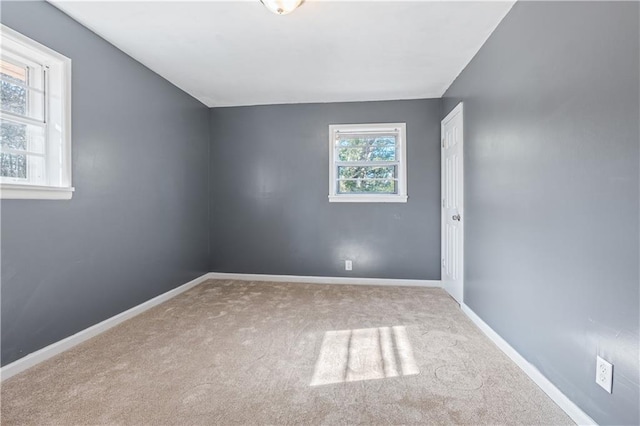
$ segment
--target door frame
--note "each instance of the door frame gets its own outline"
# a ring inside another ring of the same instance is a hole
[[[459,102],[447,115],[441,122],[441,141],[440,145],[441,151],[441,192],[440,199],[441,221],[441,261],[440,266],[442,275],[444,260],[442,250],[444,239],[446,219],[444,213],[444,174],[445,170],[444,165],[444,133],[445,124],[458,114],[460,114],[461,119],[460,140],[459,140],[461,156],[460,169],[460,191],[461,195],[459,213],[462,218],[459,225],[461,237],[460,248],[461,258],[460,279],[462,287],[459,303],[463,306],[464,300],[465,255],[464,245],[465,237],[465,219],[464,202],[465,198],[464,187],[464,165],[465,161],[464,148],[464,109],[463,102]],[[441,281],[445,289],[443,277],[441,275]]]

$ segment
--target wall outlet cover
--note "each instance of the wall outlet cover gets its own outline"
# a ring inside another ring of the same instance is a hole
[[[596,383],[608,392],[612,394],[612,382],[613,368],[612,364],[608,362],[601,357],[597,356],[596,369]]]
[[[352,261],[350,260],[345,260],[345,270],[347,271],[351,271],[352,269]]]

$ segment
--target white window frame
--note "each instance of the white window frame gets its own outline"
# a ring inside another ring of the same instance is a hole
[[[20,58],[28,63],[35,63],[44,70],[44,123],[39,123],[44,129],[45,184],[14,181],[10,178],[0,178],[0,199],[25,199],[66,200],[71,199],[74,189],[72,185],[71,148],[71,60],[63,55],[31,39],[4,25],[0,25],[0,53]],[[27,125],[31,119],[1,111],[0,116],[15,122],[24,121]]]
[[[407,169],[406,146],[406,123],[370,123],[366,124],[342,124],[329,126],[329,202],[360,202],[369,203],[374,202],[397,203],[404,203],[408,201],[407,188]],[[397,194],[341,194],[337,192],[337,182],[338,178],[337,173],[338,165],[335,156],[335,143],[338,132],[383,134],[393,132],[398,134],[396,152],[397,163],[393,163],[398,166],[397,175]]]

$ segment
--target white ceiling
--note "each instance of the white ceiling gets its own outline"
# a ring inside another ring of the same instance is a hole
[[[472,58],[512,6],[515,1],[410,1],[393,1],[383,2],[307,0],[299,9],[286,16],[273,15],[257,0],[176,2],[162,1],[131,2],[127,1],[67,1],[49,0],[56,6],[128,54],[210,107],[288,103],[410,99],[440,97]]]

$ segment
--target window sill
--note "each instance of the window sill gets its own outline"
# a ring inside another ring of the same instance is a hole
[[[57,187],[41,186],[17,184],[6,184],[0,184],[0,199],[21,199],[44,200],[70,200],[74,191],[74,187]]]
[[[377,203],[375,202],[384,203],[406,203],[409,197],[405,195],[329,195],[329,202],[350,203]]]

